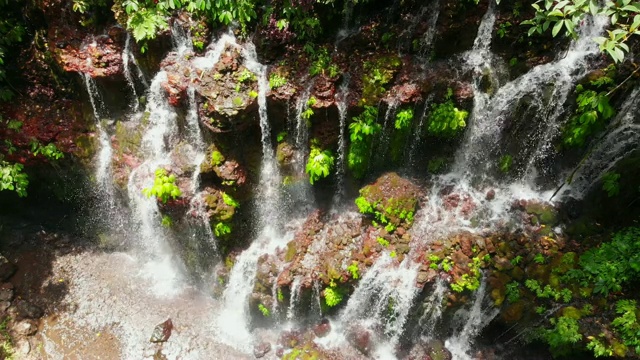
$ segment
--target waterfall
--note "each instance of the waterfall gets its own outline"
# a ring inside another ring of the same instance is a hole
[[[423,136],[425,123],[428,117],[427,115],[433,98],[433,94],[430,94],[425,101],[424,108],[419,120],[418,125],[414,132],[415,136],[413,140],[409,145],[408,158],[407,166],[411,168],[415,168],[416,164],[415,160]]]
[[[373,331],[380,327],[388,338],[388,346],[392,348],[396,345],[402,333],[415,297],[418,291],[416,284],[416,279],[418,272],[419,264],[413,263],[407,256],[401,264],[394,264],[394,260],[389,252],[384,252],[362,278],[354,292],[349,299],[344,310],[340,312],[339,320],[345,328],[358,323]]]
[[[264,254],[271,254],[278,248],[283,248],[292,237],[292,232],[281,236],[279,227],[280,203],[279,192],[280,176],[276,163],[271,138],[271,130],[267,113],[267,107],[266,96],[269,86],[266,74],[268,68],[258,62],[255,47],[252,43],[246,43],[242,49],[246,67],[258,77],[258,99],[262,149],[263,154],[260,175],[258,199],[259,233],[248,248],[239,255],[231,271],[228,283],[223,295],[223,304],[215,325],[223,342],[240,349],[245,349],[252,344],[253,338],[248,323],[247,300],[253,289],[257,267],[258,258]]]
[[[89,97],[96,123],[96,128],[100,145],[100,149],[97,157],[96,176],[96,181],[103,190],[108,194],[107,198],[112,199],[111,195],[113,192],[110,174],[111,161],[113,152],[109,136],[103,127],[102,122],[102,117],[106,112],[104,105],[100,96],[94,79],[87,73],[83,74],[85,84]]]
[[[433,45],[433,41],[435,37],[437,28],[436,27],[437,23],[440,13],[440,0],[436,0],[434,5],[429,6],[430,13],[427,21],[428,27],[421,40],[421,49],[420,53],[422,57],[426,57],[430,55],[429,53],[431,50]]]
[[[378,164],[382,165],[387,164],[387,156],[389,151],[392,134],[395,130],[393,117],[399,104],[399,100],[395,97],[391,99],[388,105],[385,115],[381,133],[381,138],[378,146],[376,150],[378,156],[376,156]]]
[[[303,114],[308,107],[308,102],[310,98],[313,82],[307,86],[307,87],[303,94],[297,99],[296,108],[295,147],[296,145],[297,150],[295,158],[295,164],[296,170],[300,173],[304,173],[305,167],[305,160],[308,154],[310,119],[306,119]]]
[[[570,196],[580,199],[584,197],[591,188],[601,179],[603,175],[609,171],[616,165],[619,160],[623,159],[628,155],[637,150],[640,143],[640,126],[638,109],[640,109],[640,88],[636,87],[625,100],[620,110],[615,117],[611,120],[606,134],[603,139],[597,142],[584,163],[580,165],[573,178],[573,181],[566,188],[562,195]]]
[[[349,102],[349,94],[350,74],[344,74],[343,79],[338,91],[335,96],[337,106],[339,114],[339,124],[340,128],[339,132],[338,149],[338,157],[336,167],[337,189],[333,202],[334,204],[338,204],[345,195],[345,178],[347,166],[347,113]]]
[[[432,291],[432,292],[424,304],[424,311],[418,322],[420,327],[423,339],[429,340],[436,335],[436,326],[441,318],[443,310],[443,302],[448,289],[448,283],[441,278],[438,278]]]
[[[456,318],[461,320],[462,328],[457,330],[456,333],[445,342],[445,346],[451,351],[454,359],[465,360],[469,360],[473,359],[469,353],[473,344],[473,340],[488,323],[499,313],[499,309],[493,307],[492,301],[486,299],[487,283],[482,278],[481,284],[474,297],[474,301],[470,309],[461,309],[456,314]]]
[[[132,54],[130,46],[131,35],[127,31],[127,38],[126,36],[125,46],[122,52],[123,71],[126,81],[128,85],[132,91],[134,99],[134,104],[133,102],[132,107],[135,111],[139,108],[139,104],[138,95],[136,90],[134,81],[130,69],[130,61],[135,61],[135,56]]]
[[[301,277],[297,275],[294,279],[290,287],[290,302],[289,307],[287,311],[287,317],[286,315],[288,321],[293,321],[295,317],[296,313],[296,304],[298,303],[301,291]]]

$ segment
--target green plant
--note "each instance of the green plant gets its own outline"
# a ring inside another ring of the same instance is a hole
[[[221,192],[223,200],[223,201],[226,205],[231,206],[235,208],[237,208],[241,205],[231,196],[224,192]]]
[[[317,146],[313,141],[308,160],[304,171],[309,175],[309,180],[312,185],[317,181],[328,176],[333,168],[335,160],[331,150],[323,150]]]
[[[333,307],[339,304],[343,299],[343,295],[341,291],[336,287],[335,286],[331,286],[324,289],[325,302],[327,306],[332,307]]]
[[[461,292],[466,289],[472,291],[474,291],[478,289],[480,285],[480,277],[481,259],[477,257],[474,257],[471,263],[468,264],[469,269],[469,273],[464,274],[454,283],[449,284],[454,292]],[[444,266],[445,261],[443,261],[443,270]]]
[[[258,309],[262,314],[265,317],[269,317],[270,315],[271,314],[269,309],[261,303],[259,304],[258,305]]]
[[[572,346],[582,339],[579,329],[579,325],[576,319],[569,317],[562,316],[557,319],[552,319],[552,324],[555,325],[554,328],[546,330],[543,336],[546,342],[551,346],[552,350],[559,354],[564,352],[566,347]]]
[[[511,155],[507,154],[508,155],[505,155],[500,158],[499,165],[500,171],[506,174],[510,171],[513,161],[513,159]]]
[[[571,301],[573,295],[569,289],[565,289],[557,290],[553,288],[548,284],[543,287],[541,285],[537,280],[531,279],[527,279],[525,282],[525,286],[535,294],[538,298],[545,299],[551,298],[557,301],[562,300],[565,304]]]
[[[410,126],[413,119],[414,115],[413,109],[403,109],[397,113],[395,123],[395,129],[399,130],[408,129]]]
[[[393,258],[397,257],[397,252],[394,250],[392,250],[389,254],[391,258]]]
[[[259,93],[254,90],[250,90],[249,92],[249,96],[254,99],[258,97]]]
[[[348,167],[353,173],[354,177],[359,178],[363,177],[368,167],[369,159],[373,138],[381,129],[380,125],[376,123],[378,112],[377,108],[372,106],[365,106],[363,111],[360,115],[353,118],[353,122],[349,125],[350,137],[351,142],[348,155]]]
[[[213,150],[211,154],[211,164],[214,166],[219,166],[225,161],[225,157],[224,156],[220,151],[216,150]]]
[[[466,127],[466,120],[469,112],[456,108],[451,98],[453,94],[452,90],[448,89],[447,94],[445,98],[445,102],[437,104],[433,104],[431,113],[428,119],[428,132],[433,135],[447,137],[453,136]]]
[[[236,107],[242,107],[244,103],[242,98],[240,97],[234,97],[232,100],[233,105]]]
[[[442,269],[446,272],[448,272],[452,270],[453,268],[453,263],[451,259],[447,257],[442,260],[441,265]]]
[[[589,341],[586,346],[587,349],[592,351],[595,357],[608,357],[613,355],[613,349],[605,344],[601,341],[593,336],[590,336],[587,338]]]
[[[217,238],[218,237],[223,237],[230,234],[232,231],[231,227],[229,224],[222,222],[218,222],[214,227],[214,232]]]
[[[377,237],[376,241],[382,246],[384,247],[388,247],[390,243],[388,240],[381,237]]]
[[[36,140],[31,140],[30,144],[33,155],[36,156],[40,154],[49,160],[53,161],[54,160],[58,160],[64,157],[64,154],[57,148],[55,144],[50,143],[45,146],[41,144]]]
[[[535,309],[536,314],[540,315],[544,314],[547,310],[544,306],[537,306]]]
[[[276,73],[271,73],[269,79],[269,85],[271,89],[276,89],[283,86],[287,84],[287,79],[284,77]]]
[[[256,77],[254,73],[249,70],[245,68],[240,72],[237,75],[237,81],[241,83],[251,82],[256,81]]]
[[[563,141],[566,146],[575,147],[581,146],[585,143],[589,136],[603,128],[606,121],[615,115],[615,111],[609,102],[609,95],[605,92],[597,92],[593,90],[584,90],[583,85],[579,85],[575,88],[578,95],[576,100],[577,104],[577,108],[574,115],[565,126],[563,132]]]
[[[638,310],[637,302],[633,300],[624,299],[626,300],[619,300],[616,304],[616,312],[619,316],[614,319],[611,323],[612,325],[620,335],[625,345],[632,347],[636,353],[640,353],[640,325],[637,314]]]
[[[535,263],[539,264],[543,264],[547,261],[546,260],[545,256],[541,253],[537,253],[534,257],[533,260]]]
[[[504,38],[509,32],[509,28],[513,25],[508,21],[507,22],[501,23],[498,28],[497,33],[497,34],[500,38]]]
[[[618,195],[620,189],[619,186],[619,182],[620,174],[616,173],[608,172],[602,176],[602,190],[607,193],[608,197],[612,197]]]
[[[386,85],[392,80],[395,73],[402,63],[402,61],[396,56],[386,56],[384,57],[380,57],[372,61],[366,61],[363,66],[364,70],[363,77],[363,87],[361,105],[372,105],[377,103],[381,96],[386,90]]]
[[[611,241],[590,249],[581,255],[579,261],[580,268],[569,270],[565,276],[566,281],[576,281],[585,287],[592,284],[595,293],[607,296],[611,292],[618,292],[622,290],[622,285],[632,281],[640,276],[640,228],[630,227],[614,234]]]
[[[358,263],[357,261],[353,261],[352,264],[347,267],[347,272],[348,270],[351,275],[352,279],[353,279],[357,280],[359,277],[359,272]]]
[[[520,292],[519,287],[520,287],[519,283],[513,281],[507,284],[506,285],[506,297],[511,304],[513,304],[519,301],[520,299]]]
[[[640,20],[640,4],[631,2],[631,0],[616,0],[600,2],[595,0],[567,0],[563,1],[539,0],[532,5],[536,12],[534,18],[522,22],[522,24],[531,26],[528,32],[529,36],[535,33],[541,34],[551,28],[551,32],[554,37],[564,31],[564,34],[577,38],[575,28],[584,20],[587,15],[604,15],[610,17],[612,30],[608,30],[608,37],[597,37],[593,40],[599,44],[601,51],[605,52],[616,62],[621,62],[629,48],[626,43],[632,35],[639,34]]]
[[[437,157],[428,161],[427,168],[429,172],[429,173],[436,174],[440,173],[446,166],[447,164],[447,159],[443,157]]]
[[[284,300],[284,296],[281,288],[278,288],[277,291],[277,299],[279,302],[283,302]]]
[[[302,119],[308,120],[313,116],[314,112],[313,108],[311,107],[313,106],[317,103],[317,99],[316,98],[312,96],[306,102],[304,111],[302,111],[301,115],[300,115]]]
[[[18,163],[11,163],[4,161],[0,156],[0,191],[7,190],[16,192],[21,197],[27,196],[27,192],[26,190],[29,183],[28,176],[23,171],[23,165]]]
[[[286,131],[283,131],[277,134],[277,142],[280,143],[284,141],[288,134]]]
[[[155,171],[155,176],[154,185],[150,188],[145,188],[142,190],[144,195],[147,197],[151,197],[153,196],[164,203],[166,203],[170,198],[175,199],[181,196],[181,192],[175,183],[176,179],[174,175],[168,175],[167,171],[161,168],[160,168]]]
[[[519,255],[515,257],[510,261],[512,265],[517,266],[522,261],[523,257],[520,255]]]
[[[163,215],[161,221],[161,225],[166,228],[168,228],[172,227],[173,223],[173,221],[170,216],[166,215]]]

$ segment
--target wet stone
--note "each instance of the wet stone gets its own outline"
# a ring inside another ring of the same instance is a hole
[[[254,347],[253,352],[253,353],[256,358],[261,358],[263,357],[271,351],[271,344],[267,342],[262,342]]]
[[[28,336],[35,334],[37,331],[38,327],[35,321],[30,319],[27,319],[20,322],[16,325],[15,325],[14,329],[18,334]]]
[[[16,266],[7,259],[4,256],[0,255],[0,281],[5,281],[11,277],[15,272],[16,270]]]
[[[12,288],[0,288],[0,302],[9,301],[13,300],[14,292]]]
[[[172,330],[173,326],[171,319],[169,319],[164,322],[157,325],[154,329],[150,339],[150,342],[156,343],[165,342],[168,340],[171,335]]]
[[[321,338],[325,336],[331,331],[331,327],[330,323],[328,319],[322,319],[322,321],[317,325],[313,328],[313,331],[316,336]]]
[[[0,304],[0,312],[6,312],[8,310],[11,305],[12,304],[8,301],[1,301]]]
[[[19,340],[18,340],[15,346],[15,348],[18,354],[24,356],[28,355],[31,350],[31,346],[29,341],[26,339],[21,339]]]
[[[16,307],[18,315],[23,318],[27,318],[36,319],[42,317],[44,314],[43,310],[39,307],[24,300],[17,301]]]

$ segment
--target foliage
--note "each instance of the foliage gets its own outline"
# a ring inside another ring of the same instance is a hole
[[[414,112],[413,109],[406,109],[399,111],[397,115],[396,116],[395,124],[395,129],[399,130],[408,129],[410,126],[414,116]]]
[[[232,231],[231,227],[229,224],[222,222],[217,222],[213,229],[216,236],[217,237],[223,237],[230,234]]]
[[[270,315],[270,310],[265,306],[263,304],[259,304],[258,306],[258,310],[261,312],[264,317],[269,317]]]
[[[358,264],[355,260],[352,264],[347,267],[347,272],[348,270],[351,275],[351,278],[355,280],[357,280],[359,277],[359,271]]]
[[[376,107],[370,106],[365,106],[363,111],[360,115],[353,118],[353,122],[349,125],[350,137],[351,142],[348,157],[348,166],[355,178],[362,178],[368,168],[370,153],[374,135],[381,131],[381,126],[376,122],[378,115],[378,111]]]
[[[13,96],[13,92],[9,88],[6,83],[7,77],[6,71],[4,67],[4,61],[10,48],[23,41],[26,31],[25,27],[20,17],[14,10],[20,6],[6,1],[0,1],[0,11],[3,15],[0,19],[0,100],[8,101]]]
[[[315,50],[310,54],[313,59],[309,69],[309,75],[314,76],[321,74],[326,75],[330,77],[334,77],[338,75],[338,69],[336,65],[331,63],[331,58],[327,49],[323,47],[316,51]]]
[[[284,141],[288,134],[286,131],[283,131],[277,134],[277,142],[280,143],[283,141]]]
[[[386,86],[392,79],[396,71],[402,64],[401,60],[396,56],[391,55],[389,56],[381,57],[372,61],[366,61],[364,64],[363,85],[361,105],[371,105],[375,104],[386,90]]]
[[[447,137],[453,136],[466,127],[466,120],[469,112],[456,108],[451,98],[453,94],[452,90],[448,89],[444,103],[437,104],[433,104],[431,113],[428,119],[428,132],[433,135]]]
[[[237,76],[237,81],[241,83],[252,82],[257,80],[255,79],[257,79],[255,74],[246,68],[239,72]]]
[[[150,188],[145,188],[142,190],[144,195],[147,197],[151,197],[153,196],[164,203],[166,203],[170,198],[175,199],[181,196],[181,191],[175,183],[176,179],[174,175],[168,175],[167,171],[161,168],[160,168],[155,171],[155,176],[154,185]]]
[[[313,116],[314,112],[313,108],[312,107],[317,103],[317,99],[315,97],[311,96],[305,103],[305,107],[300,116],[304,119],[308,120]]]
[[[529,36],[535,33],[541,34],[551,28],[551,32],[554,37],[562,32],[567,35],[577,38],[576,28],[585,21],[587,14],[609,16],[612,30],[608,30],[608,37],[598,37],[594,39],[599,45],[601,51],[605,52],[616,62],[620,62],[624,59],[625,53],[630,51],[627,43],[632,35],[640,33],[640,3],[634,3],[630,0],[610,0],[601,2],[596,0],[566,0],[562,1],[546,0],[539,0],[532,5],[536,12],[534,18],[522,22],[523,25],[530,25]]]
[[[161,225],[166,228],[170,228],[173,224],[173,221],[170,216],[166,215],[163,215],[161,221]]]
[[[499,167],[501,172],[505,173],[505,174],[509,172],[513,163],[513,157],[508,154],[501,157],[499,163]]]
[[[472,291],[474,291],[478,289],[480,285],[480,278],[481,274],[480,269],[482,260],[478,257],[474,257],[471,263],[468,264],[469,269],[469,273],[463,274],[455,283],[451,283],[451,287],[453,291],[457,292],[461,292],[466,289]]]
[[[552,324],[555,324],[554,328],[545,330],[543,337],[545,341],[549,344],[554,352],[560,354],[564,353],[567,347],[570,347],[582,339],[579,329],[579,325],[576,319],[569,317],[562,316],[557,319],[552,319]]]
[[[572,298],[572,292],[568,289],[557,290],[551,287],[551,285],[546,284],[543,288],[538,280],[530,279],[525,280],[525,286],[535,294],[539,298],[546,299],[550,298],[556,301],[560,301],[561,300],[566,303],[570,302]]]
[[[581,286],[588,286],[593,284],[595,293],[602,294],[606,296],[611,292],[618,292],[622,290],[622,285],[640,277],[640,228],[632,227],[623,230],[615,234],[610,242],[604,243],[598,247],[590,249],[581,255],[579,261],[580,268],[569,270],[565,276],[567,280],[577,280]]]
[[[595,357],[608,357],[613,355],[613,349],[605,345],[602,341],[592,336],[588,336],[589,341],[586,346],[587,349],[592,351]]]
[[[343,295],[341,291],[336,287],[335,286],[331,286],[324,289],[325,301],[326,305],[330,307],[333,307],[339,304],[343,299]]]
[[[564,144],[568,146],[582,146],[590,135],[603,128],[605,122],[611,118],[616,113],[609,102],[609,97],[606,92],[597,92],[593,90],[586,90],[580,85],[576,86],[577,98],[577,108],[574,116],[572,116],[564,129],[563,140]]]
[[[509,28],[513,25],[508,21],[504,23],[502,23],[500,24],[497,31],[497,35],[501,38],[504,38],[509,32]]]
[[[507,284],[506,285],[506,297],[510,303],[514,304],[520,300],[520,296],[519,283],[513,281]]]
[[[620,174],[616,173],[608,172],[603,175],[602,180],[602,189],[607,193],[608,197],[612,197],[618,195],[620,189],[619,186],[619,182]]]
[[[543,264],[547,261],[546,260],[545,256],[541,253],[537,253],[534,257],[533,260],[535,263],[539,264]]]
[[[220,151],[216,150],[213,150],[211,154],[211,164],[215,166],[219,166],[220,165],[225,161],[225,157],[224,156]]]
[[[287,84],[287,79],[284,77],[276,73],[271,73],[269,79],[269,85],[271,89],[276,89],[283,86]]]
[[[28,176],[23,171],[23,165],[18,163],[11,163],[4,161],[0,156],[0,191],[7,190],[16,192],[21,197],[27,196],[27,192],[26,189],[29,183]]]
[[[622,339],[625,345],[633,347],[636,353],[640,353],[640,325],[637,314],[638,308],[636,300],[619,300],[616,304],[616,312],[619,316],[614,319],[611,324],[621,336]]]
[[[55,144],[50,143],[44,146],[37,141],[33,139],[30,143],[32,154],[36,156],[40,154],[49,160],[58,160],[64,157],[64,154],[57,148]]]
[[[447,159],[444,157],[436,157],[436,158],[429,160],[428,164],[427,165],[427,169],[431,174],[435,174],[439,173],[446,167],[447,163]]]
[[[386,239],[381,237],[377,237],[376,241],[382,246],[386,248],[387,247],[388,247],[390,243],[389,240]]]
[[[323,150],[313,143],[305,169],[305,171],[309,176],[309,180],[312,185],[317,181],[328,176],[333,168],[335,160],[331,150]]]
[[[520,255],[519,255],[515,257],[510,261],[512,265],[516,266],[522,261],[523,257]]]
[[[237,208],[241,205],[231,196],[224,192],[220,193],[222,194],[223,201],[226,205],[234,207],[235,208]]]

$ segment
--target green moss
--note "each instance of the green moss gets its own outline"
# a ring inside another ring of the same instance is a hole
[[[222,164],[225,160],[225,158],[223,154],[217,150],[214,150],[211,154],[211,164],[214,166],[218,166]]]
[[[363,88],[360,105],[375,105],[386,91],[386,86],[393,78],[395,74],[402,64],[401,59],[396,55],[387,55],[364,63]]]

